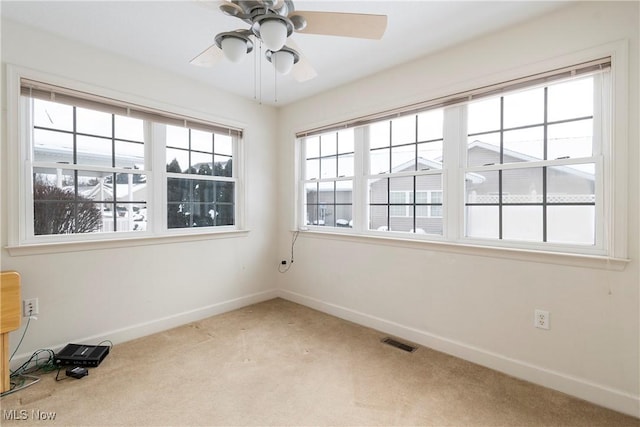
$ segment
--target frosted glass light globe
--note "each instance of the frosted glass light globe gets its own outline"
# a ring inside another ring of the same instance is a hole
[[[224,37],[220,43],[224,56],[232,62],[239,63],[244,57],[247,52],[247,46],[246,41],[240,38],[236,37]]]
[[[268,49],[274,51],[278,51],[283,47],[286,42],[287,36],[287,28],[284,22],[277,19],[266,19],[260,23],[260,37]]]
[[[272,53],[272,62],[276,70],[281,74],[288,74],[291,70],[294,64],[294,56],[292,53],[285,50],[281,50]]]

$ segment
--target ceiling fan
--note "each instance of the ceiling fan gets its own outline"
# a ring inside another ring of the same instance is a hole
[[[226,15],[238,18],[248,24],[249,28],[223,32],[216,35],[215,43],[190,61],[194,65],[209,67],[215,65],[223,56],[233,62],[240,62],[244,56],[252,51],[256,43],[264,44],[266,58],[280,74],[288,74],[290,71],[295,80],[304,81],[314,78],[317,74],[308,61],[304,58],[295,42],[289,39],[293,32],[308,34],[328,35],[372,39],[381,39],[386,29],[387,23],[387,15],[309,11],[296,11],[292,0],[228,0],[220,2],[219,9]]]

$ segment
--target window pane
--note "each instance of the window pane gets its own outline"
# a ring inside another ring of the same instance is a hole
[[[65,133],[35,129],[33,132],[33,137],[34,161],[58,163],[67,163],[71,164],[73,161],[73,135]]]
[[[544,128],[541,126],[537,127],[504,132],[504,146],[503,163],[530,161],[538,161],[544,159]]]
[[[542,227],[543,229],[542,214],[543,210],[541,206],[504,206],[502,211],[503,231],[503,239],[512,240],[542,242]]]
[[[35,126],[61,130],[72,131],[73,129],[73,106],[37,99],[33,99],[33,122]]]
[[[352,218],[353,217],[352,210],[352,205],[336,205],[336,227],[349,227],[349,228],[353,227],[353,223]]]
[[[417,170],[441,169],[443,160],[443,144],[442,139],[438,141],[418,144],[418,161]]]
[[[373,123],[369,125],[369,145],[371,149],[375,148],[388,147],[390,144],[390,121],[382,121],[384,122]]]
[[[390,149],[378,149],[370,151],[370,173],[373,175],[383,173],[388,173],[390,170]]]
[[[329,157],[321,157],[320,162],[321,178],[333,178],[337,177],[337,156],[331,156]]]
[[[170,147],[189,149],[189,129],[183,127],[179,127],[168,125],[166,125],[166,145]]]
[[[382,203],[386,204],[388,201],[388,178],[384,178],[382,179],[375,179],[369,180],[369,197],[370,203]]]
[[[347,129],[338,132],[338,154],[347,153],[354,153],[354,129]]]
[[[235,225],[235,210],[233,205],[225,204],[221,204],[219,203],[215,205],[215,211],[214,226]]]
[[[113,186],[113,173],[107,173],[88,171],[77,171],[78,183],[78,194],[83,197],[95,201],[114,201]],[[71,180],[74,172],[67,171],[69,177]],[[74,185],[69,181],[70,186]]]
[[[350,180],[346,181],[336,181],[335,185],[336,191],[336,203],[341,204],[351,204],[353,200],[353,182]]]
[[[416,211],[416,227],[414,231],[417,234],[421,234],[442,235],[443,231],[443,219],[440,217],[443,215],[436,215],[432,214],[428,216],[418,216]],[[433,206],[435,207],[431,207],[432,210],[437,207]]]
[[[305,224],[308,225],[318,225],[318,205],[316,204],[308,204],[306,205],[305,206]]]
[[[502,189],[502,203],[507,204],[534,203],[542,203],[543,188],[542,187],[542,168],[524,168],[522,169],[502,170],[502,178],[503,182]]]
[[[474,238],[488,238],[497,239],[499,236],[499,210],[498,206],[466,206],[466,236]]]
[[[416,177],[416,203],[442,203],[442,175],[438,174],[436,175],[424,175]],[[429,195],[432,199],[428,200]]]
[[[121,168],[130,168],[145,169],[144,145],[141,143],[133,143],[115,140],[115,166]]]
[[[188,173],[196,174],[201,175],[213,175],[213,171],[212,166],[213,158],[212,154],[208,154],[197,152],[191,151],[191,164]]]
[[[556,121],[584,117],[588,117],[593,115],[593,76],[582,79],[559,83],[548,87],[548,121]]]
[[[369,219],[369,230],[388,231],[388,223],[389,222],[387,205],[383,206],[370,206]]]
[[[431,110],[418,114],[417,118],[418,122],[418,130],[417,141],[429,141],[443,138],[443,109],[438,109],[436,110]]]
[[[320,160],[316,158],[317,159],[314,159],[306,160],[305,165],[305,178],[306,180],[315,179],[319,179]]]
[[[138,213],[140,209],[145,207],[145,204],[132,204],[129,203],[125,204],[116,204],[115,229],[113,228],[113,215],[109,218],[110,220],[109,231],[125,232],[134,231],[142,231],[146,230],[146,217],[144,220]]]
[[[590,245],[595,245],[595,206],[547,206],[547,241],[554,243]]]
[[[217,154],[232,156],[233,154],[233,139],[230,135],[214,134],[214,152]]]
[[[320,135],[320,144],[321,156],[326,156],[333,155],[337,154],[337,146],[336,133],[332,132],[331,133]]]
[[[337,164],[338,170],[337,175],[339,177],[354,176],[354,163],[353,154],[346,154],[338,156],[338,166]]]
[[[305,158],[309,159],[310,158],[315,158],[320,156],[319,145],[319,137],[311,137],[309,138],[305,138]]]
[[[112,114],[76,107],[76,132],[93,135],[111,137],[112,135]]]
[[[113,163],[112,154],[113,152],[111,139],[93,137],[78,135],[76,138],[77,153],[76,164],[98,166],[112,167]]]
[[[180,173],[187,172],[189,165],[189,151],[181,150],[166,148],[167,172]]]
[[[413,114],[408,116],[402,117],[391,121],[392,137],[392,145],[397,145],[416,142],[416,118]]]
[[[191,150],[195,150],[204,152],[209,153],[213,153],[213,133],[192,129],[190,137],[191,137]]]
[[[393,213],[390,213],[389,224],[389,231],[402,232],[413,232],[413,213],[412,208],[408,215],[398,216],[394,216]]]
[[[472,134],[490,131],[495,131],[500,129],[500,98],[499,97],[479,101],[468,104],[468,118],[467,133],[471,135]]]
[[[583,203],[595,203],[595,164],[591,163],[590,164],[572,165],[552,167],[547,167],[547,203],[554,204]]]
[[[308,204],[317,204],[318,202],[318,183],[306,183],[305,186],[305,203]]]
[[[117,201],[147,201],[147,189],[146,176],[139,174],[126,174],[122,173],[116,175],[116,181],[115,192]]]
[[[232,157],[219,155],[215,154],[214,157],[214,162],[213,175],[218,176],[233,177],[233,161]]]
[[[500,164],[500,133],[492,133],[479,136],[471,136],[468,138],[467,157],[467,162],[468,166],[481,166],[491,164]]]
[[[466,197],[467,203],[482,204],[495,204],[499,203],[499,175],[497,171],[488,171],[484,172],[468,173],[465,175]]]
[[[120,139],[140,142],[144,142],[144,121],[139,119],[115,115],[115,138]]]
[[[543,87],[510,94],[504,96],[504,129],[528,125],[541,124],[544,120],[544,89]]]
[[[235,187],[235,183],[231,182],[215,182],[215,200],[218,204],[223,203],[229,204],[233,204],[235,199],[235,195],[234,191]]]
[[[416,171],[416,146],[412,144],[398,147],[392,147],[391,157],[392,163],[391,167],[392,172],[412,171]]]
[[[334,194],[335,182],[320,182],[319,185],[319,204],[335,204],[335,192]]]
[[[575,158],[591,157],[593,152],[592,135],[593,137],[593,119],[576,121],[548,126],[548,159],[555,159],[563,157]]]

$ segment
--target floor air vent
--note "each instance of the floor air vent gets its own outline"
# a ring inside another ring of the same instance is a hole
[[[407,352],[413,352],[418,348],[398,341],[388,337],[387,337],[383,339],[382,338],[382,342],[389,345],[397,348]]]

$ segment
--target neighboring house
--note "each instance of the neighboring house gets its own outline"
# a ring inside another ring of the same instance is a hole
[[[371,182],[369,196],[369,229],[411,232],[442,235],[443,227],[443,206],[442,179],[440,174],[416,176],[414,189],[414,176],[375,179]],[[559,238],[563,235],[570,237],[575,241],[587,241],[592,237],[575,235],[580,230],[592,230],[595,226],[591,209],[595,202],[594,175],[577,167],[560,166],[548,168],[546,181],[547,193],[547,202],[556,205],[553,209],[548,209],[549,223]],[[543,187],[542,168],[524,168],[503,171],[502,182],[503,225],[507,235],[510,229],[520,229],[525,239],[537,240],[541,227],[537,225],[542,219]],[[466,230],[468,236],[481,237],[498,237],[497,206],[500,200],[499,173],[495,171],[478,173],[467,173],[465,178],[467,194],[466,202],[472,215],[467,215]],[[307,225],[352,226],[352,200],[351,187],[306,190],[307,212]],[[499,162],[499,147],[480,141],[474,141],[469,146],[467,158],[470,165],[484,165]],[[503,163],[525,162],[538,160],[521,153],[503,149]],[[442,168],[441,159],[431,160],[418,157],[418,170],[438,170]],[[414,170],[416,163],[412,160],[394,168],[393,173]],[[583,209],[571,209],[576,203],[581,204]]]

